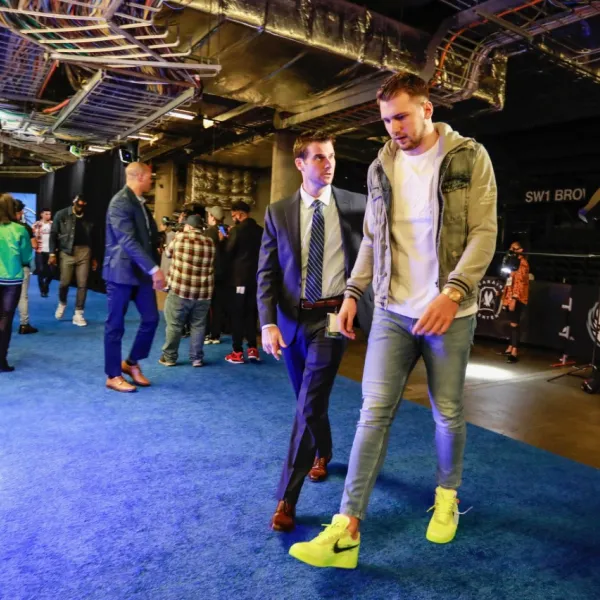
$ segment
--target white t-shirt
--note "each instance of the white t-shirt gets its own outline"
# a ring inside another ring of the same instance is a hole
[[[420,318],[428,305],[440,293],[437,284],[439,269],[436,247],[436,233],[439,208],[436,195],[439,166],[443,157],[440,154],[441,147],[439,140],[432,148],[423,154],[412,156],[398,150],[394,162],[390,236],[392,256],[392,270],[390,284],[388,310],[411,318]]]
[[[430,303],[439,295],[439,264],[437,252],[437,235],[439,214],[438,187],[439,170],[444,157],[439,138],[437,143],[425,153],[414,156],[398,150],[394,161],[390,237],[392,256],[392,270],[390,284],[388,310],[407,317],[417,319],[421,317]],[[477,305],[458,312],[456,317],[468,316],[477,312]]]
[[[40,251],[46,253],[50,252],[50,235],[52,226],[50,222],[46,223],[42,223],[40,231],[41,231],[42,247]]]

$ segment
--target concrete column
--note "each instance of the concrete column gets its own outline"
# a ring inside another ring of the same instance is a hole
[[[272,165],[271,188],[271,203],[278,201],[291,195],[299,188],[302,180],[301,176],[294,163],[293,150],[293,146],[296,135],[286,131],[280,131],[275,134],[275,138],[273,146]]]
[[[162,217],[166,216],[171,217],[177,206],[178,194],[177,167],[172,161],[159,165],[156,173],[155,190],[154,215],[156,222],[160,226]]]

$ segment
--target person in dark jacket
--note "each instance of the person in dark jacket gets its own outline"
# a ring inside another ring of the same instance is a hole
[[[229,228],[224,222],[224,210],[219,206],[211,206],[206,209],[208,226],[204,234],[212,240],[215,247],[214,278],[214,286],[209,320],[207,326],[208,334],[205,341],[206,344],[220,344],[220,337],[224,322],[228,302],[227,291],[226,245]]]
[[[251,362],[260,360],[257,344],[257,322],[258,316],[256,295],[257,291],[256,277],[263,230],[250,215],[250,206],[241,200],[232,204],[231,215],[235,225],[230,229],[227,239],[226,247],[229,275],[229,283],[231,290],[231,300],[233,351],[226,356],[225,360],[233,364],[241,364],[245,362],[243,350],[243,339],[246,338],[248,347],[247,357]]]
[[[96,270],[98,266],[97,260],[92,257],[94,226],[93,222],[86,217],[85,210],[87,203],[81,195],[76,195],[71,206],[58,211],[55,215],[50,236],[50,253],[48,264],[53,267],[57,262],[56,255],[60,252],[60,273],[59,300],[55,315],[55,319],[62,319],[66,308],[68,291],[74,272],[76,277],[77,289],[75,311],[72,322],[78,326],[86,326],[87,322],[84,317],[85,302],[87,294],[87,282],[91,263],[92,270]]]
[[[128,165],[126,169],[126,186],[113,197],[109,205],[106,220],[106,247],[103,268],[103,277],[106,282],[108,313],[105,326],[105,371],[107,376],[106,387],[119,392],[135,392],[138,386],[147,387],[151,383],[142,373],[138,361],[148,357],[159,321],[155,289],[163,290],[166,284],[164,275],[159,266],[158,246],[159,242],[158,229],[142,195],[152,188],[152,171],[148,165],[137,162]],[[141,316],[141,322],[132,348],[127,359],[122,361],[121,346],[125,323],[125,314],[132,299]],[[122,373],[129,375],[136,385],[131,384],[123,378]]]
[[[258,299],[263,351],[277,358],[283,355],[296,398],[296,410],[288,451],[279,482],[276,495],[278,503],[270,525],[275,531],[289,532],[295,527],[296,506],[306,477],[317,483],[328,478],[328,464],[332,457],[333,447],[328,408],[330,395],[347,342],[327,329],[328,323],[342,304],[346,280],[350,276],[362,238],[362,226],[366,205],[366,196],[332,186],[335,170],[334,138],[330,134],[316,131],[303,133],[294,144],[295,165],[302,175],[302,185],[292,196],[268,205],[258,271]],[[361,307],[367,304],[361,327],[369,326],[370,314],[366,299],[361,299]]]

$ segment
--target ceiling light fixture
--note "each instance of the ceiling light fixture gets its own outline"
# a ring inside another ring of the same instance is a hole
[[[91,152],[101,153],[110,150],[110,146],[99,146],[91,145],[87,147],[87,150]]]
[[[141,133],[136,133],[138,134],[133,134],[128,136],[128,139],[138,139],[146,141],[152,141],[154,140],[154,136],[149,134]]]
[[[177,110],[173,110],[167,113],[166,112],[166,116],[187,120],[193,120],[196,116],[196,114],[189,112]]]

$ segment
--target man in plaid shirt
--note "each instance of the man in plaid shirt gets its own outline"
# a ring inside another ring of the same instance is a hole
[[[190,361],[194,367],[203,367],[203,349],[207,316],[211,304],[214,282],[214,267],[215,249],[212,240],[201,234],[202,220],[197,214],[187,218],[183,233],[178,233],[166,250],[167,256],[172,259],[167,279],[167,283],[169,290],[164,309],[166,324],[166,339],[159,362],[165,366],[175,366],[178,356],[178,351],[184,325],[189,319],[191,323],[190,350]]]

